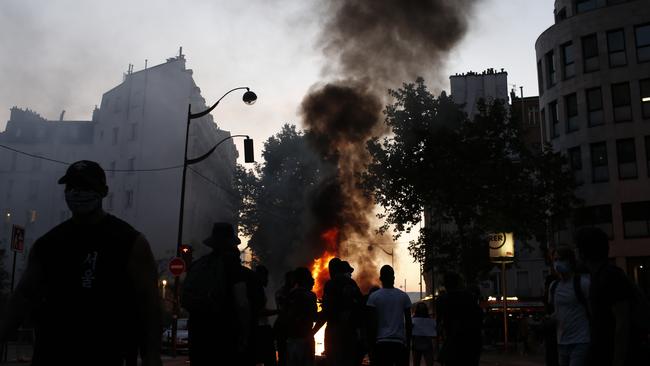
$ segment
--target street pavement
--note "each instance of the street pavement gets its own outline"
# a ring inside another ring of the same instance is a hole
[[[504,354],[492,351],[493,352],[482,352],[480,366],[544,366],[543,357],[536,355],[529,355],[525,356],[518,354]],[[168,366],[189,366],[188,356],[180,356],[173,358],[170,356],[163,356],[163,365]],[[3,366],[23,366],[30,365],[28,361],[19,362],[0,363]]]

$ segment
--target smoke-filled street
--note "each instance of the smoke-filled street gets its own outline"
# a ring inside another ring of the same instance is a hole
[[[0,195],[0,365],[87,365],[404,366],[529,366],[650,365],[650,26],[650,0],[332,0],[326,1],[128,0],[1,0],[0,9]]]

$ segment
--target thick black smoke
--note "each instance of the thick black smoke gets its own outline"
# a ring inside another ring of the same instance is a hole
[[[370,244],[389,243],[389,239],[376,236],[373,228],[374,202],[357,187],[357,176],[365,167],[368,157],[365,147],[368,139],[386,132],[382,119],[382,106],[388,88],[395,88],[420,76],[433,77],[434,82],[442,79],[442,70],[450,50],[461,40],[467,29],[468,15],[477,0],[331,0],[324,3],[321,16],[325,19],[319,42],[327,61],[323,71],[326,83],[314,86],[302,103],[301,112],[313,146],[327,163],[333,164],[335,173],[323,180],[312,201],[312,223],[305,241],[312,245],[319,243],[318,235],[335,224],[340,230],[339,255],[355,262],[360,267],[354,274],[366,288],[370,280],[377,276],[377,265],[367,258],[374,252],[367,249]],[[308,264],[314,258],[304,258]]]

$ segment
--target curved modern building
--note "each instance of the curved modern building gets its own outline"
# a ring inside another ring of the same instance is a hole
[[[599,226],[610,235],[610,256],[646,289],[650,289],[650,0],[555,0],[555,24],[540,35],[535,45],[538,71],[541,116],[545,124],[545,139],[557,150],[566,153],[578,184],[577,195],[584,200],[585,207],[579,209],[571,223],[556,226],[556,242],[569,241],[571,230],[581,226]]]

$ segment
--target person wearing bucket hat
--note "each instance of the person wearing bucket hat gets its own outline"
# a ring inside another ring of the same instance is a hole
[[[218,222],[213,224],[211,235],[203,241],[204,244],[214,249],[219,249],[220,246],[229,247],[236,246],[242,242],[235,234],[233,226],[231,224],[223,222]]]
[[[250,344],[252,325],[252,309],[248,296],[250,288],[246,281],[247,276],[241,264],[240,253],[237,245],[241,243],[232,224],[224,222],[215,222],[209,237],[202,242],[213,250],[192,263],[184,280],[181,298],[181,304],[189,313],[188,327],[190,348],[189,353],[191,363],[196,366],[221,364],[224,360],[251,360]]]
[[[25,271],[10,300],[4,319],[0,323],[0,342],[5,342],[31,311],[39,311],[35,321],[36,338],[33,354],[34,364],[57,364],[66,359],[72,364],[81,364],[109,366],[136,363],[139,353],[142,365],[161,365],[160,349],[161,317],[157,283],[157,267],[147,239],[129,224],[105,212],[102,207],[102,200],[108,193],[104,171],[98,163],[86,160],[72,163],[57,183],[65,185],[65,200],[73,216],[47,233],[33,243]],[[73,360],[69,350],[70,343],[76,345]]]

